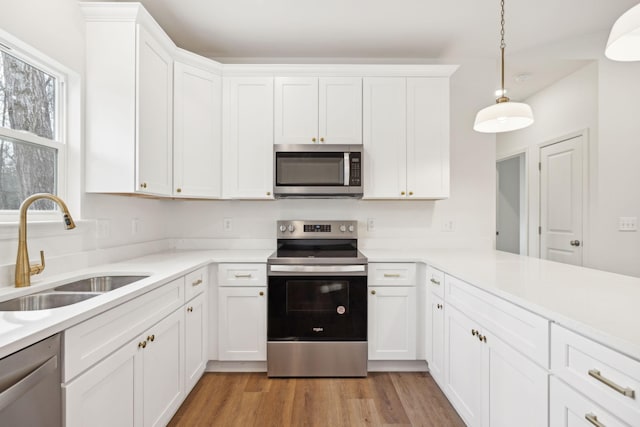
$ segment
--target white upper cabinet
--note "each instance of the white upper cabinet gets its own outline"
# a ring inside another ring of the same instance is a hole
[[[174,68],[174,138],[173,195],[177,197],[221,198],[222,188],[221,158],[222,154],[222,78],[212,71],[177,61]]]
[[[363,142],[366,151],[365,164],[365,184],[364,197],[371,199],[436,199],[447,198],[449,194],[449,77],[376,77],[364,79],[363,110]]]
[[[158,195],[172,195],[173,64],[172,53],[174,45],[153,20],[138,4],[122,5],[116,8],[108,4],[101,3],[89,4],[83,3],[81,7],[87,20],[86,31],[86,191],[91,192],[138,193]]]
[[[223,84],[223,196],[227,198],[272,199],[273,177],[273,77],[225,77]]]
[[[405,197],[406,191],[406,79],[402,77],[375,77],[363,79],[363,141],[365,152],[364,167],[364,198],[396,198]]]
[[[275,77],[275,144],[311,144],[315,143],[328,144],[362,144],[362,78],[356,77]]]

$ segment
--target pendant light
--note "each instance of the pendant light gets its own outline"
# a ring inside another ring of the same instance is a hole
[[[627,11],[616,20],[611,30],[605,51],[605,55],[610,59],[618,61],[635,61],[640,60],[640,3]]]
[[[501,39],[500,43],[501,57],[501,88],[500,97],[496,99],[496,103],[479,111],[476,116],[474,126],[475,131],[486,133],[497,133],[511,131],[524,128],[532,124],[534,120],[532,110],[529,105],[524,103],[512,102],[509,98],[505,96],[504,79],[504,53],[506,45],[504,39],[504,28],[505,24],[504,13],[504,0],[501,0],[501,29],[500,33]]]

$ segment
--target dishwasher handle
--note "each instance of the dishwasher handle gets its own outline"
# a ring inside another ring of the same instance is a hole
[[[4,390],[0,391],[0,412],[17,400],[25,393],[40,382],[50,374],[56,371],[58,366],[58,356],[54,355],[41,365],[27,375],[16,382]]]

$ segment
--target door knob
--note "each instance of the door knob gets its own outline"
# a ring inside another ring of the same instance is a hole
[[[571,246],[579,247],[581,244],[582,243],[578,240],[571,240],[570,243]]]

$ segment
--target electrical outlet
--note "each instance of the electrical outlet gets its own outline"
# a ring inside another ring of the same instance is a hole
[[[619,217],[619,226],[618,230],[621,231],[637,231],[637,217]]]
[[[133,218],[131,221],[131,234],[134,235],[138,234],[140,229],[140,219],[138,218]]]
[[[374,231],[375,227],[375,219],[373,218],[367,218],[367,231]]]
[[[454,221],[449,219],[449,220],[444,221],[442,225],[442,231],[447,232],[453,232],[455,228],[455,224]]]
[[[232,219],[230,218],[224,218],[223,221],[223,227],[224,231],[231,231],[232,229]]]

